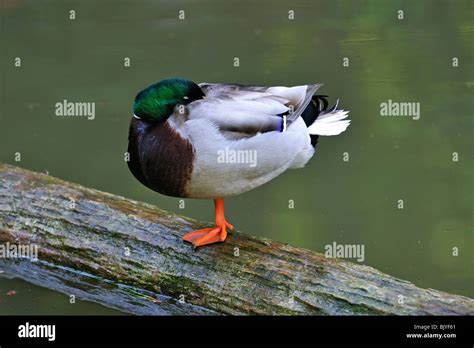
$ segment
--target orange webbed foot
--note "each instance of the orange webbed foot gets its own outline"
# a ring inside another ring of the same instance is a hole
[[[213,228],[203,228],[205,229],[196,230],[188,233],[182,237],[182,240],[185,241],[192,243],[194,242],[194,240],[198,239],[208,234]]]
[[[233,231],[233,226],[225,220],[224,213],[224,204],[222,199],[218,198],[214,200],[215,206],[215,222],[216,226],[211,228],[206,228],[190,232],[181,238],[183,240],[192,244],[194,248],[209,244],[226,241],[227,233],[227,228]]]
[[[181,239],[192,244],[195,248],[209,244],[226,241],[227,233],[225,224],[220,226],[218,226],[211,228],[207,228],[200,230],[190,232]]]

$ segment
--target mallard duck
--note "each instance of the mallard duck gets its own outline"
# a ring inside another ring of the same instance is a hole
[[[263,185],[289,169],[303,167],[314,154],[318,136],[337,135],[345,131],[350,122],[347,118],[348,111],[338,109],[338,102],[333,108],[328,108],[327,96],[315,95],[321,84],[314,84],[289,87],[277,86],[273,87],[232,84],[197,83],[181,78],[170,78],[152,85],[138,93],[133,104],[133,115],[130,122],[128,152],[129,156],[128,166],[136,179],[149,188],[165,195],[184,198],[213,199],[215,207],[215,226],[187,233],[182,239],[195,247],[225,241],[228,229],[234,229],[224,216],[224,198],[243,193]]]

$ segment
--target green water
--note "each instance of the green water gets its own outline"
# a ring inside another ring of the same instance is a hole
[[[331,242],[365,245],[365,264],[421,286],[474,297],[473,220],[473,46],[474,40],[473,1],[210,1],[37,1],[3,0],[1,11],[1,68],[0,161],[37,171],[48,171],[51,175],[109,192],[152,203],[169,210],[203,220],[213,220],[212,201],[185,200],[186,209],[179,209],[178,200],[151,192],[132,177],[124,161],[132,100],[139,90],[163,78],[178,75],[200,82],[236,82],[244,84],[289,85],[322,82],[326,85],[320,92],[342,100],[340,106],[351,111],[352,124],[342,136],[320,139],[314,159],[303,169],[290,171],[258,189],[226,201],[226,217],[238,230],[321,252]],[[111,313],[98,305],[80,302],[72,308],[63,304],[67,297],[22,282],[0,279],[1,297],[5,289],[15,288],[18,294],[31,293],[20,300],[9,299],[8,306],[0,299],[0,313]],[[96,102],[95,119],[55,116],[55,103],[64,101]],[[420,118],[380,116],[380,104],[389,100],[420,103]],[[179,10],[185,10],[185,20],[178,20]],[[130,67],[123,66],[125,57],[130,57]],[[21,67],[15,67],[15,57],[21,58]],[[287,208],[289,200],[295,201],[294,209]],[[240,67],[234,67],[234,57],[239,58]],[[21,161],[15,162],[16,152],[21,153]],[[288,19],[290,9],[294,11],[294,20]],[[397,19],[399,9],[403,11],[403,19]],[[342,65],[345,57],[349,58],[349,66]],[[77,19],[68,19],[73,9]],[[458,58],[458,67],[453,66],[453,57]],[[458,256],[453,256],[453,248],[459,248]],[[458,153],[458,161],[453,161],[453,153]],[[350,161],[342,160],[346,151]],[[397,207],[401,198],[403,209]]]

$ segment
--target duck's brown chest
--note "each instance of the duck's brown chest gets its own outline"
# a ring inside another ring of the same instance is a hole
[[[187,197],[186,188],[192,175],[194,159],[194,150],[192,144],[187,140],[182,138],[166,121],[162,122],[151,122],[139,119],[132,118],[130,125],[128,151],[130,157],[128,163],[129,168],[135,177],[142,183],[149,188],[165,195],[177,197]]]

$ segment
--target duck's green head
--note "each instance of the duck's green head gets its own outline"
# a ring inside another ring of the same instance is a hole
[[[159,82],[148,87],[137,94],[133,106],[133,112],[136,117],[143,118],[152,121],[162,121],[167,119],[172,113],[176,105],[186,105],[195,100],[202,99],[204,94],[198,85],[191,81],[180,78],[171,78]]]

